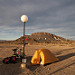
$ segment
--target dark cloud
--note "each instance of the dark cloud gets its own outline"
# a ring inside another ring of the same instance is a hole
[[[26,34],[30,34],[34,32],[42,31],[47,32],[45,31],[52,33],[63,36],[66,38],[68,38],[70,35],[72,39],[72,35],[74,40],[75,39],[74,36],[75,36],[74,31],[75,33],[74,27],[75,29],[75,0],[0,0],[0,39],[5,36],[5,37],[8,36],[7,40],[8,39],[15,39],[21,36],[22,34],[22,28],[23,24],[20,20],[21,15],[26,14],[29,18],[29,19],[26,25]],[[8,35],[10,34],[11,36],[9,37]],[[12,37],[13,36],[15,37]]]

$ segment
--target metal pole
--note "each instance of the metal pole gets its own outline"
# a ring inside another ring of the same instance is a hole
[[[25,23],[24,21],[23,32],[23,56],[25,59]]]

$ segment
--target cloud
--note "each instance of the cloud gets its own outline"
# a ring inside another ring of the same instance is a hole
[[[75,35],[74,36],[75,29],[74,31],[75,25],[75,1],[73,0],[46,0],[48,1],[44,0],[11,0],[13,1],[7,0],[8,1],[4,0],[0,0],[0,33],[1,31],[0,35],[4,34],[5,36],[7,35],[8,37],[9,33],[12,37],[12,34],[16,40],[16,37],[21,37],[17,35],[14,34],[19,33],[20,33],[21,36],[22,34],[22,30],[23,24],[20,19],[20,18],[22,14],[26,14],[29,18],[28,23],[26,25],[26,34],[31,34],[32,32],[43,31],[41,32],[45,31],[59,35],[62,34],[60,35],[65,37],[65,38],[69,36],[67,34],[71,35],[72,37],[73,35],[73,40]],[[0,38],[2,38],[1,36]],[[9,38],[11,39],[11,37]]]

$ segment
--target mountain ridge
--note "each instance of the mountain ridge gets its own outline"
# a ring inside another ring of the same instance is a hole
[[[46,44],[52,43],[57,44],[57,43],[61,44],[65,43],[66,44],[75,42],[70,40],[69,40],[62,37],[58,36],[57,35],[45,32],[34,32],[36,33],[32,33],[31,35],[26,35],[24,36],[26,41],[26,43],[33,43],[31,44],[38,43],[48,43]],[[12,43],[21,44],[23,43],[23,36],[21,36],[21,37],[15,40],[9,41],[0,41],[0,43],[4,43],[2,42],[6,43],[4,42],[8,43]]]
[[[30,34],[32,35],[26,35],[24,36],[26,40],[27,37],[27,41],[25,42],[30,43],[67,43],[71,40],[68,40],[62,37],[58,36],[57,35],[45,32],[36,32],[34,33]],[[23,37],[22,35],[21,37],[14,41],[20,42],[18,43],[22,43]]]

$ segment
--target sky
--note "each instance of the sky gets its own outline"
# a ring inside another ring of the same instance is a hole
[[[75,0],[0,0],[0,40],[14,40],[22,36],[23,34],[23,23],[21,21],[21,16],[25,14],[26,15],[28,16],[28,21],[25,26],[25,34],[29,35],[30,34],[36,32],[46,32],[54,34],[58,36],[64,37],[64,38],[68,39],[75,40]]]

